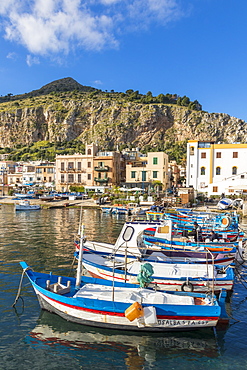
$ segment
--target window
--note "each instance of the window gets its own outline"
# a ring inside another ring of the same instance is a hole
[[[48,168],[47,171],[49,173],[53,173],[53,168]]]
[[[88,149],[88,155],[91,155],[91,149]]]
[[[217,186],[213,186],[213,192],[218,192],[218,187]]]
[[[201,154],[201,158],[206,158],[206,152],[202,152]]]
[[[42,173],[42,169],[41,168],[37,168],[36,171],[36,173]]]
[[[91,174],[88,174],[87,177],[88,180],[91,180]]]
[[[64,162],[61,162],[61,169],[63,172],[64,168]]]
[[[158,158],[157,157],[153,157],[153,165],[157,165],[158,163]]]
[[[46,177],[44,177],[44,181],[46,181]]]
[[[238,158],[238,152],[233,152],[233,158]]]
[[[153,171],[153,178],[158,178],[158,171]]]
[[[135,178],[136,176],[136,171],[131,171],[131,178]]]
[[[142,171],[142,181],[146,181],[146,171]]]
[[[88,168],[91,168],[91,162],[88,162]]]
[[[216,175],[220,175],[221,173],[221,168],[220,167],[216,167]]]
[[[104,167],[104,162],[98,162],[98,167]]]
[[[53,177],[49,176],[49,182],[52,182],[52,178]]]
[[[81,162],[78,162],[77,165],[77,169],[80,170],[81,170]]]
[[[194,155],[194,147],[192,145],[190,148],[190,155]]]
[[[201,167],[201,175],[205,175],[205,167]]]
[[[130,241],[134,233],[134,228],[131,226],[127,226],[127,227],[124,232],[123,236],[122,236],[124,241]]]
[[[61,178],[61,183],[64,183],[64,175],[62,173]]]
[[[241,179],[244,179],[246,177],[243,175],[241,175]]]
[[[236,175],[237,173],[237,168],[238,167],[234,166],[232,168],[232,175]]]
[[[191,164],[191,168],[193,168],[193,164]]]
[[[69,183],[73,183],[74,181],[74,175],[72,174],[68,174],[68,181]]]
[[[78,174],[78,183],[81,183],[81,174]]]
[[[43,168],[43,171],[46,172],[46,168]]]
[[[221,152],[216,152],[216,158],[221,158]]]
[[[68,165],[68,169],[73,169],[74,167],[74,163],[73,162],[69,162]]]

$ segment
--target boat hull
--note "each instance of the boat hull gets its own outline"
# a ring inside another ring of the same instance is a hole
[[[173,314],[161,315],[158,318],[158,325],[147,327],[138,327],[135,322],[130,322],[124,315],[124,313],[116,314],[107,313],[103,314],[96,310],[84,310],[72,305],[64,304],[48,297],[42,294],[39,290],[35,289],[36,294],[41,308],[58,315],[68,321],[84,325],[112,329],[151,332],[179,331],[190,330],[194,330],[202,328],[216,327],[218,321],[217,314],[214,316],[183,315],[184,316],[178,315],[174,312]]]
[[[85,325],[115,329],[119,330],[144,331],[158,332],[180,330],[188,330],[215,327],[220,318],[222,311],[220,303],[215,298],[199,294],[193,293],[159,292],[152,289],[147,289],[138,287],[134,288],[129,284],[121,284],[117,283],[113,285],[109,282],[98,281],[89,277],[85,277],[83,282],[77,289],[76,284],[76,279],[48,274],[33,272],[25,262],[20,262],[22,267],[34,289],[40,304],[41,308],[56,314],[69,321]],[[142,310],[141,315],[137,315],[130,317],[126,313],[137,302]],[[150,321],[150,312],[152,313]]]
[[[231,291],[233,287],[233,279],[234,277],[232,273],[232,279],[215,279],[215,281],[212,279],[190,277],[188,278],[184,277],[172,278],[161,276],[153,276],[153,280],[150,286],[155,286],[157,290],[176,291],[181,291],[186,290],[196,292],[208,292],[214,288],[214,292],[219,292],[223,289]],[[84,259],[83,264],[92,277],[104,279],[112,281],[113,280],[119,282],[126,282],[132,284],[138,284],[137,274],[125,273],[124,271],[116,269],[115,270],[105,267],[91,263]]]

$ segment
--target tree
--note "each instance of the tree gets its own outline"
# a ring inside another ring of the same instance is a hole
[[[160,94],[156,97],[156,98],[159,103],[169,103],[169,98],[162,93]]]
[[[190,99],[186,96],[185,95],[182,99],[181,104],[183,106],[188,106],[190,102]]]

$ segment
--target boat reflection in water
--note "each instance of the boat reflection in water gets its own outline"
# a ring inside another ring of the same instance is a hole
[[[214,358],[220,355],[216,339],[213,330],[205,329],[187,333],[183,332],[159,334],[149,334],[121,331],[121,334],[115,330],[100,329],[76,324],[68,322],[57,316],[46,311],[42,311],[36,327],[32,330],[26,338],[28,344],[37,349],[47,349],[62,352],[77,358],[78,361],[83,360],[83,365],[90,364],[97,356],[97,363],[103,368],[115,362],[119,365],[123,365],[130,369],[142,368],[144,364],[151,364],[164,354],[171,358],[175,356],[183,354],[187,359]]]

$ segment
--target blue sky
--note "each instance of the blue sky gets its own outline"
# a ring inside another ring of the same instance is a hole
[[[71,77],[83,85],[91,86],[105,90],[125,91],[129,89],[138,90],[144,94],[149,90],[155,95],[162,93],[175,93],[181,96],[187,95],[191,100],[198,100],[206,111],[224,113],[247,121],[247,92],[246,88],[247,76],[247,49],[246,45],[247,29],[247,0],[241,0],[65,0],[2,0],[0,4],[0,95],[25,93],[37,89],[48,83],[60,78]]]

